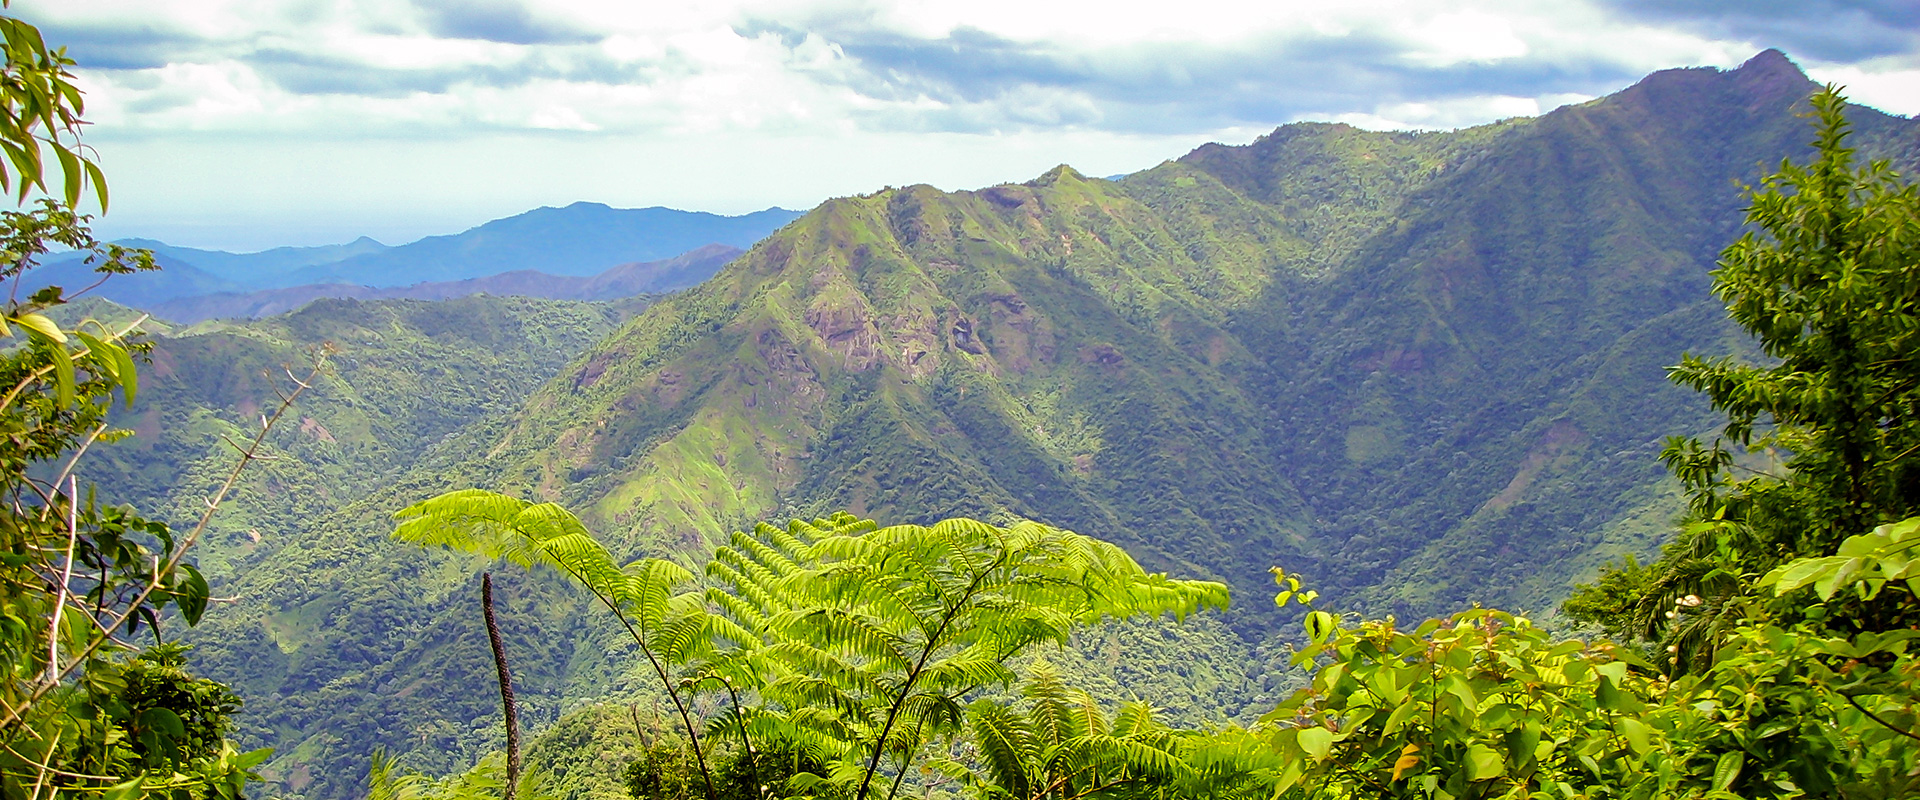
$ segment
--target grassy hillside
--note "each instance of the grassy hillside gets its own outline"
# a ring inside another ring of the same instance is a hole
[[[1652,457],[1662,436],[1706,429],[1705,407],[1663,380],[1683,349],[1720,353],[1743,347],[1704,290],[1715,254],[1739,229],[1738,183],[1801,151],[1808,134],[1795,112],[1812,85],[1777,53],[1738,69],[1665,71],[1618,95],[1533,118],[1447,133],[1372,133],[1338,125],[1292,124],[1245,148],[1214,145],[1114,183],[1059,167],[1028,183],[951,194],[920,185],[831,201],[785,227],[708,281],[613,329],[614,310],[564,303],[362,320],[360,306],[329,306],[222,331],[193,331],[194,364],[252,364],[316,330],[375,349],[355,357],[376,365],[311,414],[333,439],[287,431],[288,460],[253,477],[238,513],[222,526],[223,591],[240,598],[199,632],[201,666],[254,698],[248,736],[283,748],[270,773],[288,796],[347,797],[376,746],[432,772],[459,768],[497,741],[487,658],[473,607],[476,564],[387,542],[391,511],[435,492],[472,484],[560,501],[581,513],[621,556],[686,554],[753,520],[845,509],[897,523],[963,515],[1036,518],[1122,543],[1153,567],[1232,582],[1240,607],[1185,648],[1221,654],[1208,664],[1265,664],[1248,653],[1276,629],[1266,615],[1269,565],[1304,570],[1335,606],[1424,617],[1477,601],[1541,613],[1607,557],[1654,547],[1676,502]],[[554,581],[502,572],[506,625],[530,719],[543,724],[601,697],[640,697],[627,654]],[[167,438],[231,423],[265,387],[217,369],[164,366],[190,350],[168,339],[153,367],[193,376],[161,430]],[[1279,679],[1207,667],[1206,692],[1161,694],[1169,703],[1232,710]],[[1860,109],[1863,141],[1913,167],[1920,125]],[[1109,666],[1112,693],[1139,691],[1180,657]],[[182,509],[193,482],[139,477]],[[452,348],[435,359],[374,343]],[[155,462],[130,457],[128,475]]]

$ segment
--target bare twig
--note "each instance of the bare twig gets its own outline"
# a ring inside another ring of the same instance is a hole
[[[120,615],[105,627],[106,634],[93,639],[88,646],[48,680],[40,684],[18,708],[11,708],[0,719],[0,730],[15,725],[23,718],[24,713],[108,642],[116,632],[137,614],[168,575],[172,574],[204,532],[221,503],[237,484],[244,469],[255,458],[272,428],[291,408],[294,401],[324,369],[327,354],[323,351],[317,355],[314,365],[308,376],[268,418],[264,418],[262,427],[213,496],[205,501],[207,508],[191,531],[183,539],[163,565],[155,559],[153,578]],[[17,386],[15,391],[0,401],[1,408],[20,390]],[[146,319],[144,314],[135,324]]]
[[[1852,695],[1841,695],[1859,711],[1873,721],[1894,732],[1911,739],[1920,740],[1920,735],[1894,725],[1884,720],[1863,706]]]
[[[68,481],[81,458],[106,430],[108,426],[105,422],[91,431],[75,451],[65,466],[49,484],[56,487],[61,483]]]
[[[491,573],[483,573],[482,588],[482,602],[485,625],[495,664],[502,699],[507,751],[506,777],[502,800],[514,800],[521,764],[518,718],[510,674],[499,629],[494,611]]]
[[[49,765],[57,749],[59,739],[62,731],[56,730],[52,739],[49,743],[45,756],[37,766],[37,772],[35,784],[29,796],[34,800],[38,799],[40,790],[45,784],[45,780],[49,773]]]
[[[78,505],[77,488],[77,478],[68,476],[68,523],[69,533],[63,573],[56,587],[57,597],[48,633],[49,643],[49,656],[47,671],[49,679],[54,679],[60,662],[59,651],[60,629],[70,590],[77,539],[77,509]]]

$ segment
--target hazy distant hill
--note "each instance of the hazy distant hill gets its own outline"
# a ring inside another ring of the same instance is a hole
[[[250,316],[298,307],[291,299],[330,296],[427,296],[404,292],[388,294],[360,292],[346,287],[391,288],[482,279],[508,272],[534,272],[589,279],[623,265],[663,262],[710,245],[746,248],[802,213],[774,208],[735,217],[662,208],[616,209],[598,203],[576,203],[563,208],[542,208],[487,223],[458,234],[430,237],[392,248],[365,237],[347,244],[318,247],[288,247],[242,254],[174,246],[153,240],[131,239],[121,243],[155,250],[165,271],[107,283],[96,295],[139,309],[206,294],[241,295],[275,289],[296,289],[282,294],[266,293],[251,301],[228,297],[172,306],[197,316]],[[677,273],[656,278],[608,277],[591,289],[578,282],[562,282],[566,291],[536,295],[608,297],[614,285],[650,285],[637,291],[657,291],[689,285],[704,277],[704,256],[689,256],[697,265],[649,267]],[[97,278],[72,255],[51,257],[43,268],[29,274],[25,289],[56,283],[73,291]],[[506,280],[501,286],[536,286],[539,280]],[[504,293],[476,284],[474,291]]]
[[[162,270],[117,276],[100,284],[101,275],[76,257],[54,258],[22,276],[20,291],[24,293],[49,285],[59,285],[71,296],[99,283],[86,294],[134,306],[150,305],[182,297],[240,290],[240,285],[182,260],[172,253],[156,251],[155,260]]]
[[[960,514],[1033,517],[1120,542],[1153,566],[1228,579],[1236,590],[1235,627],[1252,641],[1278,630],[1265,613],[1271,564],[1304,571],[1332,607],[1425,616],[1477,601],[1541,613],[1607,556],[1655,547],[1676,504],[1654,456],[1661,436],[1702,431],[1714,416],[1662,374],[1684,349],[1722,353],[1745,346],[1706,291],[1715,253],[1741,230],[1739,185],[1808,150],[1803,101],[1814,85],[1772,50],[1736,70],[1665,70],[1615,95],[1533,118],[1450,132],[1381,133],[1328,124],[1290,124],[1246,147],[1210,146],[1115,182],[1088,178],[1063,165],[1030,182],[957,193],[917,185],[823,203],[692,289],[662,300],[589,347],[552,318],[574,306],[530,303],[509,314],[488,297],[396,324],[381,305],[331,301],[195,343],[164,364],[203,419],[238,425],[271,395],[237,376],[225,354],[275,330],[274,341],[341,336],[392,386],[304,414],[284,465],[252,476],[221,536],[241,547],[251,524],[273,543],[272,558],[213,564],[219,594],[239,596],[194,633],[200,666],[248,696],[247,736],[280,749],[269,771],[283,796],[346,798],[358,792],[369,754],[381,747],[431,771],[463,766],[498,741],[490,664],[473,616],[473,563],[387,541],[392,510],[441,490],[475,484],[559,501],[576,510],[623,556],[682,553],[751,520],[845,508],[896,523]],[[505,625],[530,721],[629,685],[627,654],[548,581],[504,570]],[[1855,108],[1862,146],[1908,170],[1920,165],[1920,123]],[[577,344],[585,348],[532,392],[487,355]],[[445,382],[470,399],[494,388],[525,401],[474,412],[457,428],[430,416],[432,391]],[[334,484],[305,460],[332,451],[334,440],[401,442],[355,463],[369,474]],[[184,509],[212,460],[187,471],[123,463]],[[1224,681],[1198,701],[1228,711],[1243,703]],[[383,403],[435,424],[390,426]]]
[[[561,208],[548,207],[493,221],[456,235],[430,237],[405,245],[292,271],[278,280],[277,286],[317,283],[349,283],[380,287],[401,286],[419,282],[464,280],[518,270],[534,270],[558,275],[592,276],[619,264],[661,260],[712,243],[746,248],[802,213],[775,208],[733,217],[663,208],[616,209],[597,203],[580,202]]]
[[[365,236],[347,244],[307,247],[281,247],[259,252],[239,254],[222,251],[175,246],[151,239],[127,239],[118,243],[150,249],[180,261],[190,263],[203,270],[240,286],[253,287],[271,285],[287,273],[300,268],[335,262],[348,258],[389,249],[387,245]]]
[[[665,260],[620,265],[590,277],[560,276],[527,269],[459,281],[417,283],[409,286],[383,288],[348,284],[314,284],[241,293],[227,292],[180,297],[144,307],[161,318],[186,324],[214,318],[256,318],[288,312],[321,298],[440,300],[479,294],[573,300],[607,300],[679,290],[698,284],[744,251],[728,245],[710,244]]]

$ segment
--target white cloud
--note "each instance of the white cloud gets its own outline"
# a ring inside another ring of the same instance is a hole
[[[705,3],[634,3],[627,0],[63,0],[24,0],[13,7],[79,56],[96,143],[115,157],[116,220],[164,212],[216,220],[233,213],[267,214],[263,185],[344,221],[371,195],[405,197],[390,213],[426,220],[425,207],[513,212],[539,202],[681,203],[700,208],[742,210],[872,188],[859,180],[913,181],[870,164],[913,165],[928,177],[971,186],[1028,176],[1055,163],[1123,162],[1136,169],[1210,139],[1243,140],[1293,119],[1331,119],[1380,128],[1452,128],[1541,111],[1617,89],[1652,69],[1691,65],[1733,66],[1772,42],[1622,8],[1641,0],[1351,0],[1185,0],[1175,3],[1123,0],[717,0]],[[1920,112],[1920,43],[1903,53],[1847,62],[1809,62],[1815,78],[1848,83],[1856,99],[1902,113]],[[549,150],[582,159],[668,159],[674,163],[607,184],[608,171],[553,168],[536,181],[493,180],[467,185],[464,176],[491,174],[501,158],[538,159]],[[316,174],[354,152],[380,168],[358,173],[358,191],[319,192]],[[201,166],[192,176],[151,160],[176,157]]]
[[[1834,83],[1845,87],[1845,94],[1851,101],[1911,116],[1920,113],[1920,59],[1886,59],[1867,65],[1809,65],[1807,71],[1814,80],[1824,83]]]

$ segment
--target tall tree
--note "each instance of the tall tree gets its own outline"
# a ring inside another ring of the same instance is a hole
[[[62,792],[107,792],[116,799],[154,794],[236,798],[268,751],[239,754],[224,738],[236,700],[225,688],[186,673],[180,650],[162,647],[130,658],[135,633],[158,633],[164,617],[195,625],[209,602],[208,585],[188,557],[243,466],[256,457],[272,422],[264,423],[207,506],[198,524],[183,534],[102,500],[78,479],[82,458],[92,446],[128,435],[109,426],[106,417],[118,394],[130,407],[138,391],[136,325],[110,327],[89,319],[63,328],[49,313],[80,293],[52,285],[24,297],[14,292],[0,307],[0,478],[0,688],[0,796],[30,799]],[[87,229],[88,218],[73,211],[89,185],[103,210],[107,204],[105,179],[80,141],[83,101],[63,49],[49,47],[31,24],[0,14],[0,190],[10,190],[22,202],[35,191],[48,195],[29,210],[0,212],[0,279],[12,285],[52,250],[77,250],[101,279],[155,267],[150,253],[97,242]],[[307,383],[296,378],[271,420],[284,414]]]
[[[1655,565],[1615,567],[1569,600],[1567,612],[1635,638],[1670,639],[1675,666],[1701,665],[1717,636],[1742,619],[1754,578],[1794,558],[1832,555],[1844,539],[1920,512],[1920,338],[1920,197],[1883,161],[1857,166],[1842,95],[1832,86],[1811,97],[1816,130],[1813,159],[1805,165],[1788,162],[1748,193],[1747,232],[1723,252],[1713,290],[1773,363],[1687,355],[1670,372],[1674,381],[1702,392],[1729,420],[1713,442],[1671,438],[1661,457],[1688,490],[1691,519]],[[1884,628],[1909,618],[1900,608],[1913,598],[1887,595],[1856,618],[1857,624]]]

